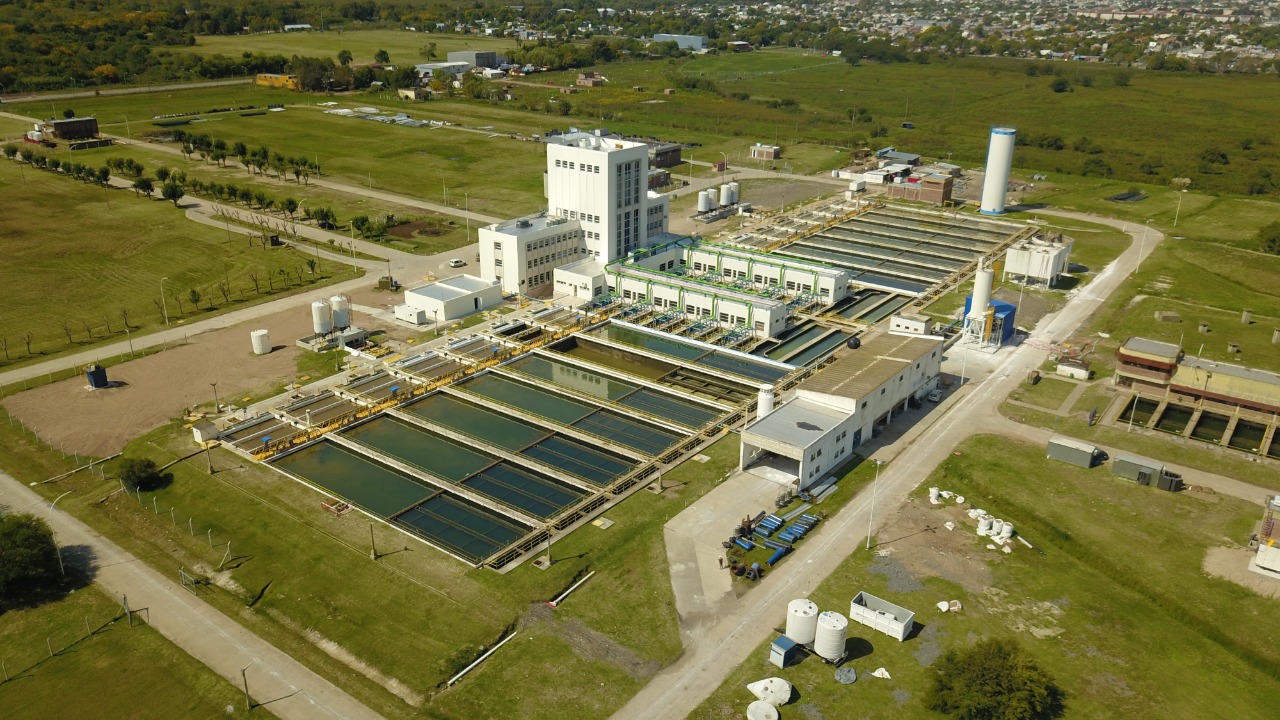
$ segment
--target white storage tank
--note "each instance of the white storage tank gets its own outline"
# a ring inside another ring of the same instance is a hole
[[[313,301],[311,306],[313,325],[313,332],[317,335],[321,335],[328,334],[332,329],[332,322],[330,305],[323,300]]]
[[[819,610],[817,605],[808,599],[795,599],[788,604],[788,610],[785,633],[788,638],[802,645],[808,645],[814,642],[816,638]]]
[[[345,295],[334,295],[329,300],[331,306],[333,327],[339,330],[343,330],[351,327],[350,316],[350,301]]]
[[[774,408],[775,394],[774,386],[766,384],[761,386],[758,393],[757,418],[763,418],[772,412]]]
[[[265,329],[259,329],[251,332],[251,339],[253,351],[255,355],[262,355],[269,354],[272,348],[269,331]]]
[[[837,612],[831,611],[824,611],[818,617],[814,646],[814,651],[820,656],[829,661],[836,661],[844,656],[847,636],[848,621],[846,617]]]
[[[1005,127],[991,127],[989,147],[980,204],[981,214],[995,215],[1004,214],[1007,188],[1011,170],[1012,159],[1016,142],[1016,129]]]
[[[698,192],[697,208],[699,213],[707,212],[712,209],[706,190]]]
[[[739,194],[740,188],[739,183],[735,182],[729,182],[729,186],[731,189],[731,202],[735,204],[739,202]]]
[[[727,183],[721,185],[719,189],[719,204],[722,206],[727,206],[733,204],[732,195],[732,189]]]
[[[709,188],[703,192],[705,192],[710,211],[718,208],[718,196],[715,188]]]

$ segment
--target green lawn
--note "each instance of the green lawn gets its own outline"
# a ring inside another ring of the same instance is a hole
[[[919,525],[899,523],[877,536],[888,559],[855,553],[810,596],[821,608],[846,613],[851,596],[864,589],[915,611],[922,630],[903,644],[855,623],[849,634],[863,642],[861,655],[848,662],[861,675],[855,686],[838,686],[829,667],[813,657],[781,671],[768,663],[765,642],[689,717],[699,720],[732,716],[754,699],[742,685],[775,674],[795,684],[800,699],[780,710],[787,717],[867,718],[884,716],[887,707],[894,718],[937,718],[923,703],[932,662],[942,650],[992,636],[1014,637],[1067,692],[1068,717],[1185,718],[1263,717],[1280,687],[1280,651],[1272,641],[1280,627],[1273,601],[1203,573],[1200,565],[1208,548],[1245,541],[1260,508],[1225,496],[1216,503],[1162,492],[1108,476],[1106,469],[1085,470],[1045,460],[1041,448],[992,437],[978,437],[961,446],[921,487],[936,485],[960,493],[989,511],[1014,522],[1019,532],[1046,552],[1041,556],[1017,543],[1011,556],[983,549],[987,541],[972,534],[971,521],[963,517],[953,535],[940,538],[946,552],[915,544],[911,557],[893,554],[894,541],[920,529]],[[882,568],[887,565],[911,573],[919,589],[900,579],[894,589]],[[941,614],[932,605],[940,599],[961,599],[963,612]],[[890,670],[892,680],[869,677],[877,666]],[[930,508],[917,491],[914,502],[926,513],[942,513]]]
[[[393,64],[402,65],[444,61],[449,51],[480,50],[508,51],[516,47],[513,39],[453,35],[402,30],[329,30],[323,32],[266,33],[230,36],[197,36],[195,46],[177,46],[169,48],[172,52],[190,52],[206,56],[220,54],[233,58],[247,52],[290,57],[294,55],[337,58],[338,51],[345,49],[352,53],[354,65],[373,63],[376,50],[387,50]],[[435,44],[437,57],[431,61],[420,52],[429,44]]]
[[[6,160],[0,162],[0,203],[7,209],[0,217],[0,231],[9,257],[0,270],[0,287],[7,289],[0,315],[5,353],[2,366],[47,358],[63,351],[83,349],[104,342],[126,339],[121,311],[126,308],[134,334],[150,332],[162,327],[166,308],[171,322],[180,324],[292,292],[314,289],[304,256],[294,250],[251,248],[240,235],[229,241],[225,230],[193,223],[169,202],[138,197],[129,190],[99,188]],[[325,260],[320,263],[321,285],[354,277],[350,267]],[[200,310],[194,309],[188,296],[193,288],[201,294]],[[256,292],[248,274],[257,272],[262,292]],[[291,273],[285,281],[277,273],[282,269]],[[30,353],[23,338],[31,333]],[[304,276],[300,282],[294,273],[300,267]],[[225,298],[219,288],[220,281],[228,290]],[[166,296],[161,304],[162,279]],[[69,342],[62,325],[72,334]],[[270,274],[274,288],[265,280]]]
[[[1065,401],[1076,387],[1075,383],[1050,377],[1042,376],[1039,382],[1033,385],[1029,381],[1025,381],[1010,395],[1010,399],[1032,404],[1055,412]]]
[[[14,720],[24,719],[108,717],[146,719],[247,717],[242,692],[185,653],[137,618],[131,628],[121,614],[120,604],[93,587],[85,587],[58,600],[28,609],[10,610],[0,615],[0,651],[11,680],[0,684],[0,707],[5,707],[5,717]],[[57,654],[50,659],[45,638]],[[85,622],[94,633],[86,638]]]

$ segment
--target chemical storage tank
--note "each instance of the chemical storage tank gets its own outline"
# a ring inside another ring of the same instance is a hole
[[[808,599],[797,599],[789,602],[785,633],[787,637],[802,645],[812,644],[816,638],[819,610],[817,605]]]
[[[847,636],[848,619],[836,611],[824,611],[818,617],[814,646],[814,651],[820,656],[829,661],[837,661],[844,656]]]
[[[329,300],[331,306],[333,327],[339,330],[343,330],[351,327],[350,318],[350,301],[345,295],[334,295]]]
[[[697,206],[698,212],[702,213],[710,211],[712,208],[706,191],[700,191],[698,194]]]
[[[739,183],[735,182],[729,182],[729,186],[731,189],[731,202],[735,204],[739,202],[739,194],[740,188]]]
[[[715,188],[709,188],[703,192],[705,192],[710,211],[718,208],[718,196]]]
[[[259,329],[251,332],[251,339],[254,355],[261,355],[269,354],[272,349],[270,338],[269,331],[265,329]]]
[[[732,189],[727,183],[721,185],[719,189],[719,204],[722,206],[727,206],[733,204],[732,195]]]
[[[109,382],[107,376],[106,369],[97,363],[86,366],[85,370],[89,389],[103,389],[109,387]]]
[[[990,304],[991,292],[993,284],[994,272],[992,268],[986,266],[983,260],[975,274],[975,283],[968,315],[969,318],[985,318],[987,309]]]
[[[321,299],[312,303],[311,307],[313,323],[313,332],[317,335],[321,335],[328,334],[332,329],[331,309],[329,304]]]
[[[766,384],[761,386],[758,393],[757,418],[763,418],[772,412],[774,408],[775,394],[775,389],[773,385]]]

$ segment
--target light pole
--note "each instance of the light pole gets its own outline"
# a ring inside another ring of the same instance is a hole
[[[1178,200],[1175,212],[1175,217],[1173,222],[1173,226],[1177,227],[1180,214],[1180,208],[1183,196],[1187,190],[1181,190],[1178,195]]]
[[[439,337],[438,310],[439,309],[433,308],[433,319],[434,337]]]
[[[1144,223],[1144,227],[1140,242],[1140,247],[1139,254],[1135,262],[1135,272],[1136,272],[1142,260],[1143,255],[1145,251],[1145,243],[1151,220],[1149,219]]]
[[[56,503],[68,494],[69,494],[75,490],[70,490],[65,492],[60,495],[51,503],[49,507],[49,512],[51,516],[55,509]]]
[[[169,326],[169,317],[167,313],[167,301],[165,295],[165,288],[164,283],[169,279],[163,276],[160,282],[162,303],[162,311],[164,316],[165,324]]]
[[[868,531],[866,549],[870,550],[871,545],[872,531],[874,516],[874,509],[878,491],[878,478],[881,465],[881,461],[875,459],[876,466],[875,479],[873,485],[873,495],[870,509],[868,525]]]
[[[464,216],[466,220],[466,244],[470,245],[470,227],[469,204],[469,194],[464,192]]]
[[[719,152],[722,156],[722,184],[724,184],[726,179],[727,167],[727,155],[723,152]]]
[[[214,412],[216,413],[220,410],[220,405],[217,393],[216,391],[217,381],[209,383],[213,390],[214,400],[215,398]]]

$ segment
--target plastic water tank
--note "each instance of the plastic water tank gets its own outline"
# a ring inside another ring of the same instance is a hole
[[[732,182],[728,184],[731,189],[731,202],[735,204],[739,202],[739,193],[740,187],[737,182]]]
[[[787,637],[802,645],[808,645],[814,643],[816,636],[819,611],[818,606],[808,599],[796,599],[789,602],[785,632]]]
[[[272,348],[269,331],[265,329],[259,329],[251,332],[251,339],[254,355],[260,355],[270,354]]]
[[[700,191],[698,194],[697,208],[700,213],[711,210],[711,204],[706,191]]]
[[[718,206],[718,196],[715,188],[710,188],[705,191],[710,210],[715,210]]]
[[[719,205],[726,206],[733,204],[732,195],[732,189],[727,183],[721,185],[719,189]]]
[[[780,715],[777,709],[772,705],[762,700],[755,700],[747,708],[746,716],[748,720],[779,720]]]
[[[331,309],[329,304],[321,299],[312,303],[311,307],[313,323],[313,332],[318,335],[328,334],[332,329]]]
[[[824,611],[818,617],[816,636],[814,642],[814,651],[820,656],[830,661],[837,661],[844,655],[847,636],[848,621],[846,617],[837,612],[831,611]]]
[[[346,329],[351,326],[350,317],[350,301],[345,295],[334,295],[329,300],[332,312],[332,317],[333,327],[340,330]]]

